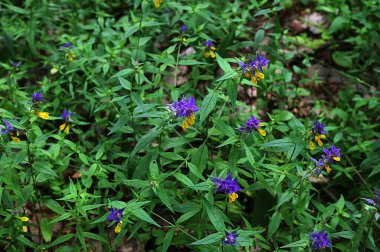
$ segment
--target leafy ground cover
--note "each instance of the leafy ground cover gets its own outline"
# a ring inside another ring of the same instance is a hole
[[[2,251],[320,251],[379,251],[380,167],[379,142],[380,2],[367,0],[307,1],[168,1],[72,1],[15,1],[5,0],[0,3],[0,124],[1,130],[0,141],[0,246]]]

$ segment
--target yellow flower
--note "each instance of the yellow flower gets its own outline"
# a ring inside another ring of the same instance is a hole
[[[340,157],[334,156],[333,158],[334,160],[339,162],[340,161]]]
[[[122,224],[122,221],[120,221],[116,226],[114,230],[115,232],[116,233],[120,233]]]
[[[262,130],[263,129],[258,129],[258,131],[262,136],[266,136],[266,131]]]
[[[162,0],[155,0],[155,7],[158,8],[160,7],[160,4],[164,1]]]
[[[74,54],[68,53],[66,55],[67,59],[71,62],[74,61],[74,60],[76,56]]]
[[[28,222],[29,220],[29,218],[25,216],[21,217],[16,217],[19,219],[24,222]]]
[[[64,133],[68,134],[69,132],[69,122],[67,122],[63,123],[63,124],[59,126],[59,130],[64,131]]]
[[[325,168],[328,173],[332,172],[331,171],[331,169],[328,162],[325,162]]]
[[[238,194],[236,193],[231,193],[233,194],[228,194],[229,199],[229,203],[231,203],[235,201],[238,197]]]
[[[316,134],[314,138],[316,142],[319,146],[323,146],[323,142],[320,140],[325,138],[325,135]]]
[[[315,148],[315,146],[313,142],[311,141],[313,140],[309,140],[309,148],[310,150],[314,150]]]
[[[47,112],[35,112],[35,116],[36,115],[41,118],[47,120],[45,119],[49,119],[49,113]]]
[[[194,125],[195,121],[195,116],[193,112],[192,114],[191,114],[187,117],[184,118],[182,123],[182,127],[185,131],[188,127],[189,129],[189,126]]]
[[[21,140],[17,137],[11,136],[12,141],[17,142],[15,143],[19,143]]]

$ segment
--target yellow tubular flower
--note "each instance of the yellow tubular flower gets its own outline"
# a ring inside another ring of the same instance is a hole
[[[12,141],[17,142],[15,143],[19,143],[21,140],[17,137],[11,136]]]
[[[160,7],[160,4],[164,1],[162,0],[155,0],[155,7],[158,8]]]
[[[260,80],[265,78],[265,75],[262,73],[258,71],[256,71],[255,77],[260,79]]]
[[[194,125],[195,121],[195,116],[193,112],[192,114],[191,114],[187,117],[184,118],[182,123],[182,127],[185,131],[188,127],[189,129],[189,126]]]
[[[335,156],[334,158],[333,156],[333,160],[340,162],[338,161],[340,161],[340,157]]]
[[[66,54],[67,59],[71,62],[74,61],[75,55],[73,55],[69,53]]]
[[[332,172],[331,171],[331,167],[330,169],[329,163],[325,163],[325,168],[328,173]]]
[[[213,60],[216,56],[214,52],[215,51],[210,51],[211,58],[213,58]]]
[[[22,228],[22,232],[26,233],[27,231],[28,233],[28,229],[27,226],[23,226]]]
[[[120,221],[116,226],[114,230],[115,232],[116,233],[120,233],[122,224],[122,221]]]
[[[266,131],[262,130],[263,129],[258,129],[258,131],[262,136],[266,136]]]
[[[35,116],[36,115],[41,118],[47,120],[45,119],[49,119],[49,113],[47,112],[35,112]]]
[[[64,133],[68,134],[69,132],[69,124],[70,123],[67,122],[63,123],[63,124],[59,126],[59,130],[64,131]]]
[[[21,217],[16,217],[19,219],[24,222],[28,222],[29,220],[29,218],[25,216]]]
[[[204,55],[206,59],[210,57],[210,53],[207,51],[205,51]]]
[[[234,194],[228,194],[229,199],[229,203],[233,203],[238,197],[238,194],[236,193],[232,193]]]
[[[315,148],[315,147],[314,143],[310,140],[309,141],[309,148],[310,150],[314,150]]]
[[[257,85],[258,82],[256,77],[255,76],[251,76],[251,82],[255,85]]]
[[[316,142],[319,146],[323,146],[323,142],[320,140],[323,139],[325,138],[325,135],[322,135],[316,134],[314,138]]]

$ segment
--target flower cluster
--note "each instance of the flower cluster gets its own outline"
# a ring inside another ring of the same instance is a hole
[[[253,129],[257,130],[262,136],[266,136],[266,131],[263,130],[259,128],[263,126],[262,120],[259,120],[254,117],[254,115],[252,115],[247,121],[245,125],[240,127],[239,130],[241,133],[245,133],[247,132],[251,133]]]
[[[66,49],[67,49],[66,57],[69,61],[73,62],[76,56],[73,51],[74,47],[72,44],[72,42],[68,42],[62,45],[62,47]]]
[[[41,118],[46,120],[49,119],[49,114],[48,112],[44,112],[38,111],[36,109],[40,104],[44,102],[44,99],[41,92],[37,92],[32,94],[32,107],[31,109],[34,114]]]
[[[12,140],[13,141],[17,143],[21,141],[19,137],[20,136],[22,132],[19,130],[13,127],[7,120],[3,119],[3,121],[5,125],[5,127],[3,126],[0,127],[2,127],[1,134],[5,135],[9,135]],[[3,128],[4,127],[4,130]]]
[[[261,72],[263,72],[263,67],[265,67],[268,65],[269,61],[270,60],[266,59],[264,55],[259,55],[261,54],[257,53],[255,59],[252,59],[252,57],[250,57],[250,61],[246,63],[244,62],[238,62],[241,67],[245,76],[250,79],[251,79],[251,82],[255,85],[257,85],[258,81],[265,78],[265,75]]]
[[[330,165],[334,163],[334,161],[338,161],[339,163],[341,155],[340,154],[340,149],[337,148],[333,145],[331,145],[331,150],[324,148],[323,149],[324,154],[322,155],[320,159],[316,160],[316,159],[311,157],[311,160],[316,164],[317,170],[317,174],[318,176],[321,172],[320,168],[323,167],[324,167],[329,174],[331,171]]]
[[[182,124],[182,128],[185,129],[189,128],[189,126],[194,125],[195,121],[195,115],[194,113],[200,109],[196,106],[195,101],[193,97],[190,97],[186,100],[185,96],[183,96],[182,100],[173,103],[168,105],[172,112],[174,112],[177,117],[184,117]]]
[[[158,8],[160,7],[161,3],[163,3],[163,0],[155,0],[155,7]]]
[[[312,232],[314,233],[309,234],[309,236],[313,243],[313,247],[315,250],[325,248],[330,248],[330,242],[329,242],[327,233],[323,230],[320,233],[316,231]]]
[[[121,230],[122,223],[121,219],[123,215],[124,209],[124,208],[117,210],[112,208],[111,207],[109,217],[108,215],[107,220],[113,221],[117,223],[117,224],[114,230],[116,232],[114,233],[119,233]]]
[[[315,146],[312,140],[314,139],[318,146],[323,146],[323,143],[321,139],[324,139],[325,137],[326,132],[325,131],[325,125],[321,123],[318,121],[314,121],[312,122],[313,128],[311,132],[312,139],[309,140],[309,146],[310,150],[314,150],[315,148]]]
[[[227,245],[229,244],[235,247],[236,245],[236,241],[238,237],[238,235],[237,231],[232,231],[234,232],[229,233],[226,231],[225,230],[225,235],[223,239],[222,238],[222,243],[223,245]]]
[[[64,131],[67,135],[69,132],[70,125],[71,119],[71,117],[75,114],[71,112],[71,113],[65,108],[61,116],[60,117],[66,121],[63,124],[59,126],[59,130]]]
[[[205,58],[210,58],[208,57],[214,58],[216,57],[215,52],[216,50],[214,42],[210,40],[206,40],[204,44],[206,47],[206,49],[204,53]]]
[[[213,177],[211,179],[216,187],[216,189],[218,192],[222,192],[227,195],[228,195],[230,204],[231,203],[233,202],[238,198],[238,194],[236,192],[240,191],[241,189],[238,184],[238,182],[237,178],[233,179],[231,173],[229,173],[227,177],[224,179]]]
[[[375,192],[374,193],[375,198],[373,199],[364,198],[365,201],[371,205],[372,205],[377,208],[380,209],[380,189],[374,188]]]
[[[182,25],[180,30],[181,32],[181,40],[182,42],[186,42],[187,40],[186,36],[186,32],[188,28],[186,25]]]

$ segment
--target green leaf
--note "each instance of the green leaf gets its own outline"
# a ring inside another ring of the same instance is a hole
[[[123,77],[118,76],[118,79],[120,84],[124,89],[131,90],[131,85],[130,81],[127,81],[129,80],[123,78]]]
[[[21,236],[21,235],[16,238],[20,243],[21,243],[26,246],[33,248],[37,248],[36,247],[37,244],[34,243],[28,239],[24,236]]]
[[[178,64],[179,65],[200,65],[205,64],[204,62],[193,60],[180,60]]]
[[[230,126],[221,120],[219,119],[213,118],[213,121],[216,127],[219,131],[223,133],[229,137],[235,137],[236,135],[235,130]]]
[[[237,92],[238,82],[233,80],[228,80],[227,83],[227,94],[230,100],[232,107],[232,111],[235,111],[237,96]]]
[[[173,237],[174,235],[174,230],[172,229],[168,231],[165,236],[163,242],[162,252],[166,252],[170,245]]]
[[[203,204],[206,210],[208,216],[212,224],[218,232],[219,231],[224,231],[225,229],[224,219],[222,211],[209,203],[210,202],[204,201],[204,204]]]
[[[42,236],[45,241],[46,242],[50,242],[52,237],[53,231],[52,233],[53,225],[53,224],[48,222],[48,219],[44,218],[40,219],[40,228],[42,235]]]
[[[202,123],[211,112],[214,108],[217,102],[218,98],[217,94],[214,90],[210,90],[208,94],[203,101],[201,106],[200,113],[200,123]]]
[[[47,245],[44,245],[44,249],[47,249],[58,245],[67,241],[71,239],[76,235],[72,234],[66,234],[61,236],[60,236],[55,240],[51,243]]]
[[[277,230],[278,229],[280,225],[282,220],[282,216],[280,212],[276,211],[272,216],[270,219],[268,230],[268,239],[270,239]]]
[[[198,178],[202,180],[206,180],[205,179],[202,174],[200,170],[193,164],[192,163],[188,163],[188,167],[191,173],[193,174]]]
[[[265,33],[265,31],[261,29],[257,31],[255,35],[254,46],[254,48],[258,48],[259,44],[263,41]]]
[[[332,57],[335,63],[343,67],[350,68],[352,67],[352,60],[350,56],[345,52],[335,51],[332,55]]]
[[[175,173],[174,175],[178,181],[179,181],[185,185],[188,186],[193,186],[194,184],[188,177],[183,174],[179,173]]]
[[[161,127],[156,127],[152,129],[147,133],[139,139],[136,145],[131,154],[131,157],[135,156],[135,154],[149,146],[160,133],[161,133],[162,129]]]
[[[196,241],[190,244],[193,245],[204,245],[216,243],[220,243],[221,239],[223,238],[223,234],[222,232],[218,232],[210,235],[200,240]]]
[[[214,53],[216,54],[216,59],[218,64],[222,70],[226,73],[232,71],[232,69],[228,62],[221,57],[220,56],[218,53]]]
[[[161,227],[158,223],[153,220],[144,210],[140,208],[137,208],[130,212],[138,218],[154,225],[158,227]]]
[[[92,240],[97,240],[102,242],[103,243],[108,243],[108,241],[103,237],[99,235],[89,232],[83,232],[84,237]]]
[[[160,186],[156,189],[156,193],[159,198],[164,205],[172,212],[174,213],[174,211],[170,203],[170,202],[166,189]]]
[[[186,213],[182,215],[182,216],[178,218],[177,223],[178,224],[179,224],[189,219],[195,215],[201,210],[199,209],[195,210],[194,210]]]
[[[288,152],[290,148],[293,148],[295,144],[294,145],[294,140],[289,138],[282,138],[284,139],[280,139],[274,140],[260,145],[263,147],[264,147],[270,151],[277,152]]]
[[[302,240],[298,240],[300,241],[293,242],[286,245],[279,247],[282,248],[305,248],[309,243],[308,241]]]
[[[238,75],[237,71],[233,70],[232,70],[228,72],[227,72],[221,77],[214,81],[217,82],[218,82],[233,78],[234,78]]]

